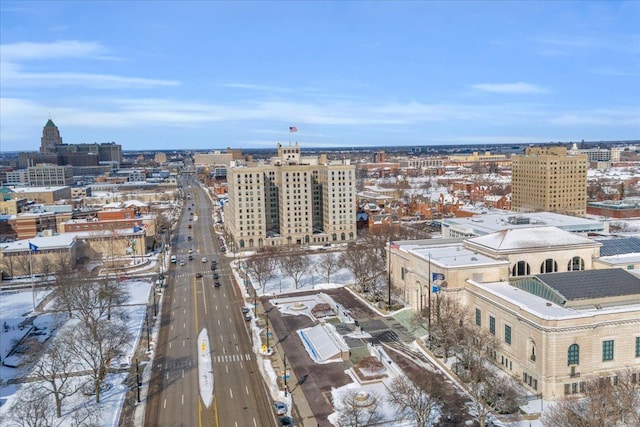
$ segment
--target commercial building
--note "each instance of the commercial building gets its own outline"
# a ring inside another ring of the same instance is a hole
[[[523,155],[517,155],[512,157],[512,209],[521,212],[547,211],[573,215],[582,215],[586,214],[587,194],[587,178],[588,160],[586,154],[568,154],[566,147],[528,147]]]
[[[14,199],[19,199],[26,198],[37,203],[52,204],[57,201],[69,199],[71,198],[71,189],[67,186],[59,186],[55,187],[17,187],[12,189],[11,198]]]
[[[278,156],[271,159],[270,164],[247,166],[234,165],[228,169],[228,201],[224,206],[226,232],[232,249],[255,248],[266,246],[319,244],[331,242],[350,242],[356,239],[356,214],[355,167],[347,160],[329,162],[324,154],[318,157],[301,157],[300,148],[297,144],[286,147],[278,144]]]
[[[29,185],[31,187],[65,186],[69,186],[73,184],[73,168],[70,166],[60,166],[48,164],[40,164],[42,165],[32,166],[27,169]]]

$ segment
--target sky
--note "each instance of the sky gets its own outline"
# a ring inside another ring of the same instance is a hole
[[[276,144],[297,141],[304,147],[407,146],[621,140],[640,139],[640,1],[392,1],[96,1],[0,1],[0,151],[38,150],[44,125],[50,117],[60,130],[64,143],[118,142],[126,150],[182,149],[275,148]]]

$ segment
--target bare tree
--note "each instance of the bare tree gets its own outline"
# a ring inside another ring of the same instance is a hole
[[[339,257],[335,254],[330,252],[326,252],[321,256],[319,261],[316,265],[316,271],[324,278],[325,278],[327,283],[331,283],[331,274],[337,271],[340,265],[339,261]]]
[[[384,271],[384,263],[381,263],[379,258],[375,249],[364,245],[350,244],[348,248],[340,256],[340,265],[347,269],[353,274],[356,283],[356,288],[363,293],[367,293],[373,289],[376,278],[380,276]]]
[[[79,323],[70,334],[65,336],[64,343],[69,351],[88,371],[93,383],[96,403],[100,403],[100,394],[109,363],[116,358],[130,339],[131,335],[125,322],[117,318],[109,320],[101,318],[95,324]]]
[[[623,426],[636,427],[640,426],[640,384],[634,378],[632,373],[627,371],[608,377],[599,377],[590,379],[584,382],[584,393],[580,395],[574,395],[564,396],[544,412],[542,419],[543,425],[548,426],[584,427],[597,426]]]
[[[37,359],[34,364],[32,374],[40,380],[42,385],[41,389],[51,396],[54,398],[56,417],[60,418],[62,415],[62,403],[68,397],[76,393],[78,389],[72,385],[71,377],[77,366],[73,357],[64,344],[64,339],[57,339],[56,339],[46,345],[43,352],[36,354]],[[59,334],[69,334],[70,330],[63,330]]]
[[[275,275],[276,260],[270,253],[269,255],[259,252],[246,259],[246,265],[247,271],[257,280],[259,285],[262,289],[263,293],[265,292],[266,285]]]
[[[2,257],[0,265],[1,268],[12,277],[15,275],[16,270],[16,266],[15,257],[7,254],[5,253]]]
[[[301,253],[297,252],[288,252],[285,254],[281,255],[278,261],[280,266],[284,272],[294,280],[295,289],[298,289],[300,281],[310,268],[310,261],[308,257]]]
[[[347,427],[354,427],[365,426],[374,423],[380,419],[380,399],[378,395],[374,393],[365,392],[354,389],[349,389],[345,394],[339,406],[339,416],[341,425]]]
[[[464,334],[464,329],[469,322],[467,309],[459,301],[455,296],[451,296],[438,292],[436,298],[432,299],[431,308],[431,330],[429,331],[431,343],[436,346],[442,348],[444,355],[444,362],[446,363],[448,356],[453,350]],[[429,317],[428,308],[422,311],[424,317]]]
[[[61,420],[58,424],[55,421],[54,405],[51,404],[51,396],[37,384],[26,384],[21,390],[17,399],[8,412],[7,427],[47,427],[60,425]]]
[[[396,409],[396,413],[405,418],[415,421],[417,426],[424,426],[429,422],[433,422],[432,418],[439,412],[439,409],[442,405],[442,398],[441,394],[442,386],[438,377],[431,375],[425,375],[419,378],[420,383],[413,383],[408,378],[402,377],[396,377],[391,383],[389,387],[390,392],[388,398],[391,405]]]

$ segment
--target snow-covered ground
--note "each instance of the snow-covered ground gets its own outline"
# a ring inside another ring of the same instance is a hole
[[[265,289],[257,287],[258,294],[270,296],[282,312],[292,315],[304,315],[314,318],[311,309],[317,303],[332,301],[326,296],[322,296],[322,289],[342,287],[354,280],[349,270],[341,269],[331,275],[331,283],[327,283],[317,271],[311,271],[301,279],[297,290],[292,279],[280,271],[266,284]],[[336,407],[336,412],[330,416],[330,421],[336,426],[341,418],[346,397],[357,391],[364,400],[376,398],[380,426],[412,426],[410,422],[400,420],[388,400],[388,385],[393,378],[403,374],[385,364],[385,376],[375,381],[361,381],[353,371],[346,371],[354,381],[350,384],[332,391],[332,399]],[[0,294],[0,357],[6,358],[13,342],[26,334],[29,328],[20,329],[19,324],[33,314],[33,294],[29,291],[19,292],[8,292]],[[133,279],[126,282],[129,293],[126,310],[130,320],[129,326],[134,335],[121,359],[115,363],[125,366],[130,364],[144,328],[145,307],[149,303],[153,285],[150,281]],[[100,417],[96,425],[103,427],[117,426],[121,410],[128,387],[123,382],[127,373],[109,374],[106,381],[110,386],[102,395]],[[11,408],[19,399],[21,386],[7,383],[11,379],[29,376],[28,368],[23,366],[15,368],[0,366],[0,427],[12,426],[7,415]],[[259,357],[259,368],[267,384],[271,397],[275,400],[282,401],[291,407],[291,397],[278,387],[278,374],[267,357]],[[42,332],[41,339],[55,338],[56,328],[60,327],[56,314],[45,311],[53,307],[50,301],[32,322]],[[71,409],[94,405],[92,397],[79,393],[64,401],[65,418],[57,421],[56,426],[63,427],[74,425]],[[315,343],[320,346],[336,346],[335,330],[330,328],[328,334],[316,334],[313,339],[332,341]],[[261,329],[253,318],[251,322],[255,354],[262,353],[260,342]],[[524,409],[528,412],[539,412],[541,406],[548,407],[548,402],[530,401]],[[515,427],[540,426],[538,420],[509,424]],[[341,322],[351,322],[347,312],[341,312],[340,307],[336,306]],[[318,290],[318,295],[297,297],[295,292]],[[36,292],[36,305],[48,295],[44,292]],[[242,283],[245,273],[234,269],[238,282]],[[310,255],[312,265],[317,264],[322,254]],[[77,377],[74,381],[86,381],[87,377]],[[246,297],[250,297],[246,288],[242,287]],[[143,384],[148,384],[148,376],[143,378]],[[241,265],[243,261],[239,260],[234,264]],[[250,281],[246,284],[252,286],[254,282]],[[153,346],[149,355],[153,357]],[[328,363],[319,359],[317,363]],[[150,363],[140,367],[149,367]],[[6,322],[7,328],[1,327]],[[384,351],[377,349],[378,354]]]
[[[19,353],[8,356],[15,343],[31,331],[37,333],[36,337],[40,340],[56,339],[56,332],[66,326],[60,321],[65,320],[68,326],[74,321],[67,321],[65,316],[48,311],[52,306],[52,301],[46,305],[44,311],[33,313],[33,296],[30,290],[21,292],[4,292],[0,294],[0,323],[8,327],[0,327],[0,355],[5,362],[7,357],[16,368],[0,365],[0,427],[16,425],[9,416],[13,406],[19,403],[21,395],[28,386],[24,385],[8,384],[11,380],[31,376],[26,361],[26,355]],[[124,283],[129,295],[126,305],[122,307],[129,319],[128,324],[132,337],[125,347],[120,360],[112,362],[111,366],[128,367],[131,362],[138,344],[145,319],[146,307],[151,295],[153,285],[150,281],[133,279]],[[117,426],[122,406],[128,387],[123,385],[127,372],[107,374],[105,383],[109,387],[102,393],[96,425],[103,427]],[[78,392],[63,402],[63,418],[53,420],[55,427],[64,427],[78,425],[74,418],[79,408],[95,407],[94,397]],[[77,384],[87,383],[88,376],[77,376],[72,381]],[[18,325],[32,316],[36,316],[31,323],[21,330]],[[47,296],[45,292],[36,292],[37,304]],[[38,382],[31,382],[32,386]]]

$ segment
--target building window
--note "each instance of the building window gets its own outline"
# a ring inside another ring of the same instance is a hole
[[[475,313],[475,322],[477,326],[481,326],[481,310],[478,308],[476,308]]]
[[[540,273],[544,273],[557,272],[558,270],[558,265],[556,261],[552,259],[547,259],[541,264],[540,269]]]
[[[492,316],[490,316],[489,319],[489,329],[491,334],[495,335],[495,318]]]
[[[585,266],[584,261],[581,257],[577,256],[575,256],[569,261],[568,266],[568,271],[580,271],[585,269]]]
[[[636,357],[640,357],[640,337],[636,337],[635,340],[635,355]]]
[[[505,335],[504,339],[507,344],[511,345],[511,327],[507,325],[505,325],[505,332],[504,330]]]
[[[530,275],[530,268],[529,264],[525,261],[520,261],[514,265],[512,271],[512,276],[521,276]]]
[[[571,344],[573,345],[569,346],[568,353],[568,365],[578,365],[579,363],[579,346],[576,344]]]
[[[607,341],[603,341],[602,350],[602,360],[605,361],[610,361],[614,359],[614,341],[612,340],[605,340]]]

